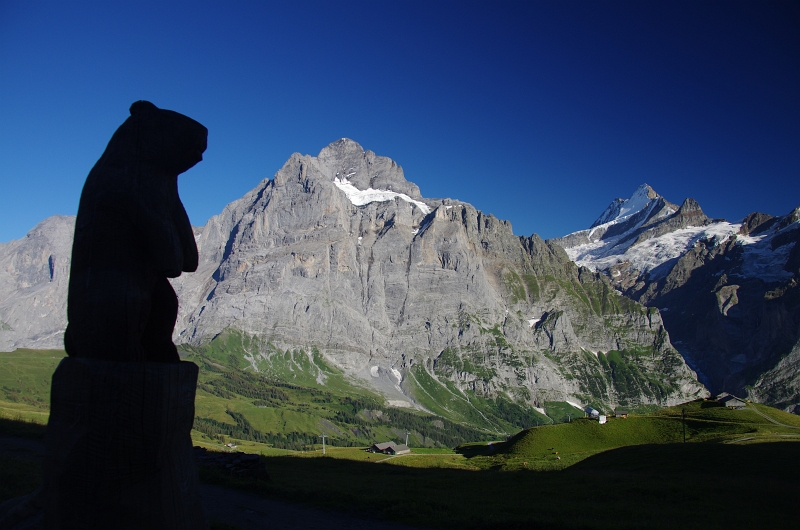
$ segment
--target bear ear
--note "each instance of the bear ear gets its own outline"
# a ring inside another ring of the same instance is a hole
[[[133,103],[130,108],[130,115],[133,116],[146,114],[154,111],[159,109],[155,105],[148,101],[140,100]]]

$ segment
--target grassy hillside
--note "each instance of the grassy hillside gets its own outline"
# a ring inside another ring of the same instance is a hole
[[[367,396],[371,399],[377,399],[375,393],[358,381],[348,377],[339,369],[328,364],[318,351],[292,350],[281,350],[268,341],[250,336],[235,330],[227,330],[202,347],[181,346],[185,353],[208,358],[219,366],[235,368],[247,371],[255,371],[273,381],[280,381],[307,388],[321,389],[331,393],[353,396]],[[553,419],[526,405],[517,404],[506,396],[490,398],[459,389],[453,382],[418,364],[409,371],[403,383],[404,390],[427,410],[455,424],[465,424],[498,437],[503,437],[527,427],[552,423]],[[447,350],[440,361],[444,362],[449,359]]]
[[[0,414],[7,417],[22,418],[45,423],[49,413],[50,387],[52,375],[60,361],[67,353],[62,350],[39,350],[19,349],[12,352],[0,352]]]
[[[317,352],[277,352],[256,361],[259,372],[254,372],[245,352],[255,348],[244,335],[226,334],[202,348],[184,348],[183,354],[201,367],[196,403],[196,438],[210,445],[220,445],[232,439],[269,444],[272,448],[300,450],[316,447],[320,434],[327,434],[329,445],[366,445],[377,440],[404,441],[407,431],[412,447],[452,447],[465,442],[502,439],[518,425],[539,426],[562,422],[572,422],[524,430],[505,446],[504,454],[543,459],[557,446],[563,461],[566,455],[586,455],[625,445],[675,442],[683,439],[681,416],[685,411],[687,441],[694,442],[735,437],[756,437],[799,434],[793,429],[775,423],[800,428],[800,417],[767,406],[751,404],[749,410],[728,410],[712,401],[698,401],[624,419],[610,418],[606,425],[581,419],[581,411],[563,402],[546,403],[548,416],[503,399],[492,400],[464,394],[419,366],[408,379],[421,403],[440,417],[386,406],[381,397],[347,380],[338,369],[328,366]],[[60,350],[21,350],[0,354],[0,415],[44,422],[49,414],[50,376],[65,353]]]
[[[489,466],[505,469],[524,468],[546,470],[566,468],[599,453],[621,447],[654,444],[671,444],[684,442],[684,424],[686,443],[697,444],[702,442],[732,444],[753,444],[761,442],[800,441],[800,417],[767,406],[750,404],[747,410],[729,410],[712,400],[698,400],[678,406],[666,408],[647,415],[632,415],[626,418],[610,417],[605,425],[595,420],[580,418],[569,423],[541,427],[524,430],[505,442],[488,445],[482,443],[466,444],[460,447],[459,451]]]
[[[492,439],[493,435],[474,427],[416,411],[385,406],[383,398],[346,380],[337,369],[327,366],[319,354],[300,351],[276,353],[258,361],[258,374],[242,362],[242,357],[230,354],[232,345],[226,343],[240,338],[228,336],[220,344],[213,342],[205,348],[186,348],[186,359],[197,363],[201,367],[197,394],[195,430],[205,435],[209,442],[226,442],[231,438],[244,441],[265,443],[276,449],[309,450],[320,444],[319,435],[326,434],[329,446],[365,446],[377,441],[405,441],[407,432],[410,445],[421,447],[451,447],[472,439]]]
[[[261,365],[262,373],[254,373],[241,357],[228,353],[234,345],[226,343],[239,338],[226,337],[222,342],[213,342],[206,348],[186,349],[185,358],[198,364],[200,372],[196,401],[195,436],[198,442],[219,446],[234,439],[244,442],[259,442],[277,449],[305,450],[319,445],[321,433],[327,434],[327,444],[341,446],[368,445],[375,441],[405,441],[407,431],[410,444],[420,447],[450,447],[472,440],[496,439],[496,434],[443,418],[410,410],[387,407],[380,396],[346,381],[339,371],[325,365],[320,356],[301,352],[286,352]],[[49,414],[50,385],[52,374],[66,352],[62,351],[17,350],[9,353],[0,353],[0,416],[29,420],[45,423]]]

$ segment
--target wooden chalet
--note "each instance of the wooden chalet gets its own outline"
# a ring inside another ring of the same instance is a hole
[[[411,452],[409,447],[404,444],[400,444],[392,447],[387,448],[384,452],[391,455],[398,455],[407,454]]]
[[[383,453],[388,454],[386,450],[393,449],[397,446],[395,443],[391,441],[387,442],[373,444],[370,448],[367,449],[367,452],[376,453]]]
[[[725,407],[735,409],[743,409],[747,406],[746,402],[732,395],[728,395],[719,400],[718,398],[718,403],[723,404]]]

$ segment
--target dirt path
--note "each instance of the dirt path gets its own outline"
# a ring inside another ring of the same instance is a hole
[[[788,425],[782,423],[774,419],[760,411],[755,407],[749,405],[748,409],[755,412],[769,421],[774,424],[784,427],[795,429],[800,429],[800,427]]]

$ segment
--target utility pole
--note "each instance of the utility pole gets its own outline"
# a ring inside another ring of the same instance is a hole
[[[326,449],[325,444],[326,435],[324,433],[320,436],[322,439],[322,445],[323,455],[327,454],[326,453]]]
[[[686,428],[685,424],[686,412],[686,408],[682,409],[682,416],[683,436],[683,443],[686,443]]]
[[[409,437],[410,433],[409,431],[406,431],[406,440],[405,445],[408,446]]]

